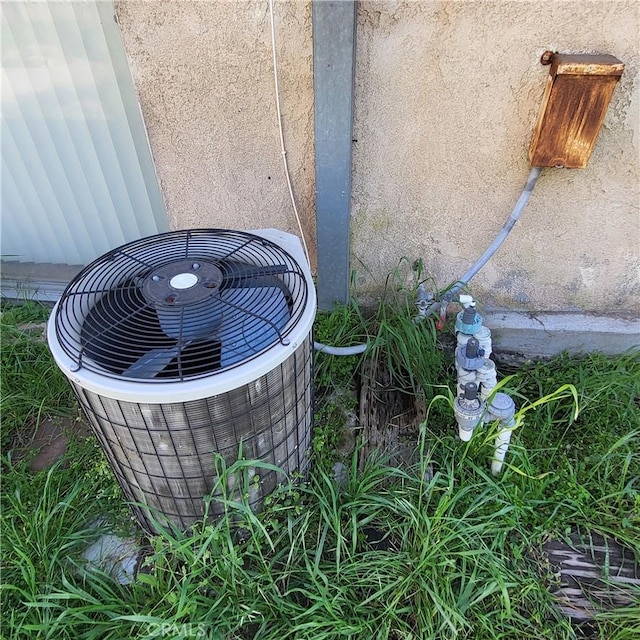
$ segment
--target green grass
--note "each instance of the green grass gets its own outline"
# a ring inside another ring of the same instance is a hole
[[[570,420],[571,408],[567,402],[550,403],[539,408],[532,424],[523,430],[515,454],[521,458],[523,467],[550,475],[538,484],[538,493],[545,499],[540,512],[551,519],[555,510],[571,514],[574,522],[586,526],[596,522],[600,531],[610,533],[636,550],[640,550],[640,357],[638,353],[614,358],[593,354],[578,360],[564,353],[546,365],[540,365],[522,373],[515,380],[514,393],[533,398],[547,394],[564,382],[572,382],[577,390],[580,413],[575,421]],[[554,522],[557,531],[563,520],[556,515],[546,526]]]
[[[440,382],[445,372],[446,366],[443,355],[437,347],[437,336],[434,316],[416,323],[415,289],[407,288],[401,267],[405,266],[404,259],[394,273],[389,276],[381,298],[372,312],[365,313],[354,299],[349,306],[337,306],[333,311],[318,313],[314,327],[314,336],[317,341],[340,347],[366,343],[369,347],[365,354],[344,357],[318,353],[315,362],[315,386],[322,390],[345,389],[357,382],[357,376],[365,358],[387,371],[392,382],[398,389],[424,395],[429,399],[434,395],[434,386]]]
[[[332,346],[345,347],[363,343],[368,341],[367,318],[356,303],[348,306],[337,305],[333,312],[319,312],[314,327],[314,340]],[[316,352],[314,364],[315,369],[314,374],[316,387],[322,390],[339,390],[348,388],[355,384],[358,369],[363,359],[362,355],[346,356],[335,356],[320,352]]]
[[[261,514],[253,514],[242,499],[223,498],[227,515],[214,523],[202,523],[187,534],[170,530],[150,539],[145,568],[134,584],[124,587],[98,571],[81,571],[79,553],[97,533],[90,525],[100,513],[122,520],[118,492],[94,443],[78,441],[55,469],[34,475],[3,448],[2,535],[2,638],[204,638],[319,639],[572,638],[581,637],[578,629],[559,615],[549,590],[555,580],[539,554],[542,542],[576,528],[610,534],[640,555],[640,357],[631,355],[612,358],[594,354],[579,360],[565,355],[518,372],[504,383],[520,407],[520,424],[514,435],[503,475],[494,479],[489,470],[496,427],[485,425],[468,444],[456,440],[449,395],[433,385],[448,383],[441,355],[415,355],[414,350],[435,344],[431,328],[412,324],[408,305],[394,318],[392,300],[364,325],[344,309],[330,321],[346,328],[355,324],[357,340],[365,336],[376,343],[377,357],[394,369],[402,385],[413,385],[430,400],[430,414],[416,436],[416,466],[399,470],[373,459],[358,473],[357,450],[351,459],[345,483],[338,485],[321,459],[307,483],[279,488]],[[32,351],[11,343],[5,362],[16,375],[3,375],[3,393],[10,391],[11,420],[3,423],[3,443],[21,441],[16,432],[33,430],[39,414],[75,407],[56,384],[42,384],[54,370],[45,350],[26,364],[10,361]],[[595,623],[595,638],[629,640],[640,635],[640,612],[637,607],[610,612]],[[336,433],[318,431],[324,439],[315,454],[330,456]],[[242,461],[221,471],[221,487],[225,476],[260,462]],[[404,339],[418,341],[409,350],[396,349]],[[20,385],[28,385],[32,398],[21,398]],[[2,330],[14,331],[4,310]],[[372,536],[385,538],[383,545],[372,545]],[[577,419],[572,388],[580,407]],[[353,381],[358,367],[346,374]],[[331,364],[324,372],[331,379]]]
[[[2,451],[6,450],[12,444],[11,438],[18,438],[21,444],[28,443],[33,436],[40,419],[52,415],[70,414],[74,411],[71,390],[66,379],[54,363],[41,332],[24,328],[31,323],[41,323],[47,320],[50,309],[33,301],[21,305],[3,304],[0,320],[0,382],[2,393],[0,400],[0,413],[2,417]]]

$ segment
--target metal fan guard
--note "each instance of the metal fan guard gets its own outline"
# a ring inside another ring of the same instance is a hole
[[[55,315],[55,331],[60,347],[73,362],[72,371],[86,370],[117,379],[131,379],[135,364],[151,351],[174,356],[159,374],[148,379],[135,378],[136,382],[151,383],[178,382],[216,375],[247,363],[278,344],[287,346],[289,334],[303,313],[308,301],[308,285],[301,267],[282,247],[267,239],[251,233],[216,229],[173,231],[132,242],[107,253],[86,267],[69,285],[62,296]]]

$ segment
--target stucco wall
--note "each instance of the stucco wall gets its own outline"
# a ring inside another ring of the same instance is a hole
[[[581,170],[545,169],[525,214],[496,256],[473,281],[473,288],[487,305],[539,310],[577,310],[606,313],[638,312],[640,257],[639,195],[640,173],[638,3],[634,0],[419,1],[415,2],[359,2],[358,20],[353,179],[352,252],[362,294],[376,292],[402,256],[421,258],[441,287],[462,274],[498,232],[516,200],[529,172],[527,152],[549,69],[538,64],[543,51],[610,53],[627,63],[588,168]],[[296,230],[282,171],[274,104],[267,0],[229,2],[125,1],[116,7],[172,226],[273,227]],[[284,125],[295,189],[309,236],[313,241],[313,111],[311,13],[310,1],[276,2]]]
[[[363,289],[374,287],[402,256],[423,257],[426,267],[441,287],[461,276],[499,231],[521,192],[529,171],[527,152],[549,69],[539,64],[540,55],[545,51],[610,53],[626,63],[625,73],[617,88],[588,169],[545,169],[524,214],[501,249],[471,283],[485,304],[536,310],[580,310],[608,313],[637,311],[640,289],[639,164],[638,7],[637,2],[536,0],[528,1],[477,1],[362,3],[359,10],[353,213],[353,253],[371,272],[360,269]]]
[[[298,233],[283,172],[274,93],[269,6],[267,0],[245,1],[117,0],[116,12],[148,131],[152,151],[172,228],[214,227],[240,229],[274,227]],[[311,251],[314,244],[313,85],[311,27],[311,4],[302,2],[278,2],[276,6],[277,47],[280,93],[286,148],[296,199]]]

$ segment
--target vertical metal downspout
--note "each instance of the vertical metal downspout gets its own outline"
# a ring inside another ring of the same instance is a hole
[[[320,309],[330,310],[336,302],[346,304],[349,300],[351,167],[355,60],[356,0],[312,0],[315,140],[316,213],[318,269],[318,303]]]

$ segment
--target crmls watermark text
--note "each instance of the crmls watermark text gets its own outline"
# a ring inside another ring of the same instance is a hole
[[[201,640],[218,640],[222,637],[211,628],[203,623],[148,623],[146,627],[147,636],[155,638],[193,638]]]

